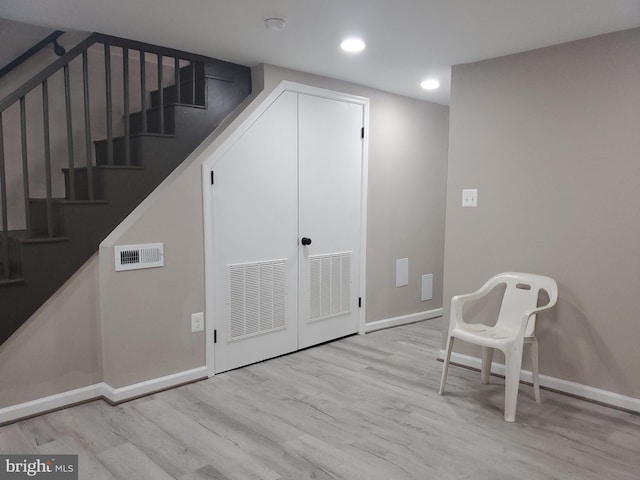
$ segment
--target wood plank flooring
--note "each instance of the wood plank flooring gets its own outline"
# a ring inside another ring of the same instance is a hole
[[[328,479],[366,480],[439,479],[606,480],[640,478],[640,416],[634,415],[543,390],[541,404],[535,404],[531,386],[521,385],[516,424],[503,422],[504,381],[493,377],[491,385],[481,385],[478,373],[452,365],[444,398],[437,395],[442,363],[435,361],[440,345],[441,320],[433,320],[341,340],[237,370],[206,380],[113,407],[99,400],[0,428],[0,453],[78,453],[82,480],[123,479],[235,480],[246,479],[277,480]]]

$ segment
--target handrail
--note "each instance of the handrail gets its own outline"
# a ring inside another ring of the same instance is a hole
[[[94,33],[74,47],[61,57],[49,65],[0,101],[0,112],[2,112],[45,80],[58,71],[70,62],[96,42]]]
[[[53,43],[54,47],[54,51],[59,57],[65,54],[65,49],[56,42],[58,38],[65,33],[64,31],[56,30],[30,48],[15,59],[0,69],[0,78],[7,74],[12,70],[27,60],[50,43]]]
[[[132,50],[141,50],[147,53],[169,57],[176,57],[187,60],[204,63],[211,61],[211,58],[204,56],[174,49],[162,47],[141,42],[120,38],[98,33],[93,33],[84,40],[68,51],[61,57],[51,64],[3,99],[0,100],[0,112],[2,112],[16,101],[29,92],[78,56],[84,51],[96,43],[102,43],[117,47],[125,47]]]

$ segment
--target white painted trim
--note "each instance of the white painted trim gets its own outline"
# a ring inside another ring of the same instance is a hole
[[[114,388],[104,382],[102,396],[109,401],[113,403],[118,403],[127,400],[145,395],[208,377],[207,367],[203,366],[197,368],[145,381],[119,388]]]
[[[580,397],[585,399],[636,412],[640,412],[640,399],[626,396],[601,389],[541,374],[539,377],[541,387],[545,387],[552,390]],[[481,359],[477,357],[452,352],[451,358],[451,362],[480,370],[481,366]],[[492,374],[504,375],[505,371],[505,365],[494,362],[492,364]],[[532,371],[522,370],[521,376],[521,380],[532,383]],[[440,360],[444,359],[446,352],[445,350],[440,350],[438,358]]]
[[[99,398],[101,398],[103,390],[102,383],[100,383],[64,392],[0,409],[0,425],[20,419],[40,414],[75,404]]]
[[[370,117],[369,110],[369,99],[364,99],[363,110],[364,114],[363,123],[365,135],[363,140],[362,159],[361,200],[361,223],[360,262],[360,295],[362,302],[359,314],[359,329],[358,333],[361,335],[365,334],[366,330],[366,266],[368,205],[368,172]]]
[[[438,308],[430,310],[402,316],[366,323],[365,326],[365,332],[367,333],[387,328],[413,323],[419,321],[433,319],[442,316],[443,312],[443,308]]]
[[[279,83],[269,94],[262,93],[246,107],[250,110],[255,103],[257,108],[244,118],[232,123],[228,128],[232,130],[228,137],[218,143],[215,139],[204,148],[196,161],[202,160],[203,215],[205,258],[205,313],[206,345],[206,363],[209,377],[215,375],[215,362],[214,347],[212,335],[215,328],[215,320],[213,316],[213,306],[216,302],[214,289],[208,280],[214,277],[213,252],[215,247],[213,239],[212,196],[210,181],[210,172],[214,169],[216,164],[225,154],[258,119],[284,92],[289,91],[363,105],[365,134],[363,146],[362,172],[363,178],[361,208],[362,206],[361,229],[360,294],[363,300],[363,307],[359,309],[359,333],[363,334],[365,330],[365,317],[366,258],[367,194],[368,180],[369,102],[368,98],[284,80]]]
[[[0,425],[32,416],[67,407],[75,404],[97,399],[103,398],[113,403],[117,403],[201,379],[207,378],[207,367],[203,366],[174,374],[146,381],[120,388],[115,388],[103,382],[7,407],[0,408]]]

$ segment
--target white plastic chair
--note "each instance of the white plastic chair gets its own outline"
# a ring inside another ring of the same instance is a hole
[[[500,349],[505,354],[505,406],[504,419],[508,422],[515,421],[516,409],[524,343],[530,345],[534,392],[536,402],[540,402],[538,370],[538,344],[535,335],[535,326],[536,314],[554,306],[557,300],[557,284],[553,279],[539,275],[509,272],[499,274],[493,277],[474,293],[452,297],[449,331],[439,394],[443,396],[454,339],[457,338],[470,343],[482,346],[482,360],[481,381],[488,384],[494,349]],[[463,306],[469,301],[481,299],[502,283],[506,285],[497,321],[494,327],[481,324],[470,324],[463,321]],[[545,306],[537,306],[539,290],[545,290],[550,299]]]

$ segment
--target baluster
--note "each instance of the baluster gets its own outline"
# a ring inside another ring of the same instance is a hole
[[[129,103],[129,51],[127,47],[123,47],[123,59],[124,103],[124,117],[125,139],[125,164],[130,167],[131,164],[130,139],[130,126]]]
[[[2,218],[2,234],[3,238],[2,245],[2,252],[3,276],[8,278],[10,273],[9,256],[8,214],[7,209],[6,177],[5,176],[4,148],[3,131],[2,116],[2,112],[0,112],[0,184],[1,198],[0,198]]]
[[[64,79],[66,112],[67,134],[67,143],[69,166],[69,195],[71,200],[76,200],[75,167],[74,161],[73,140],[73,130],[72,121],[71,100],[69,70],[69,66],[67,63],[63,69]]]
[[[88,68],[88,55],[87,51],[83,51],[83,84],[84,106],[85,128],[85,137],[86,159],[88,191],[89,200],[94,200],[94,195],[93,170],[91,133],[90,110],[89,85]]]
[[[22,158],[23,180],[24,205],[25,207],[25,225],[28,238],[31,236],[31,229],[30,206],[29,198],[30,196],[28,163],[27,140],[26,117],[26,101],[24,96],[20,98],[20,113],[21,135]]]
[[[174,61],[175,91],[175,103],[181,103],[180,72],[179,58],[175,57]]]
[[[164,133],[164,106],[163,83],[163,58],[162,54],[157,54],[157,73],[158,81],[159,103],[159,133],[162,134]]]
[[[52,188],[51,169],[50,146],[49,112],[48,91],[48,87],[47,80],[43,80],[42,85],[43,111],[44,141],[45,169],[46,187],[46,205],[47,227],[47,235],[49,238],[53,237],[53,225],[52,202]]]
[[[112,122],[112,111],[113,107],[112,100],[111,69],[110,45],[104,43],[105,67],[106,93],[106,113],[107,123],[106,127],[107,131],[107,164],[112,166],[114,162]]]
[[[147,118],[146,95],[146,70],[145,51],[140,49],[140,71],[141,93],[141,119],[142,127],[141,132],[146,134],[147,130]]]
[[[193,59],[191,62],[191,74],[192,78],[191,85],[192,93],[191,91],[192,97],[192,105],[196,105],[196,72],[195,74],[196,67],[196,63]]]

